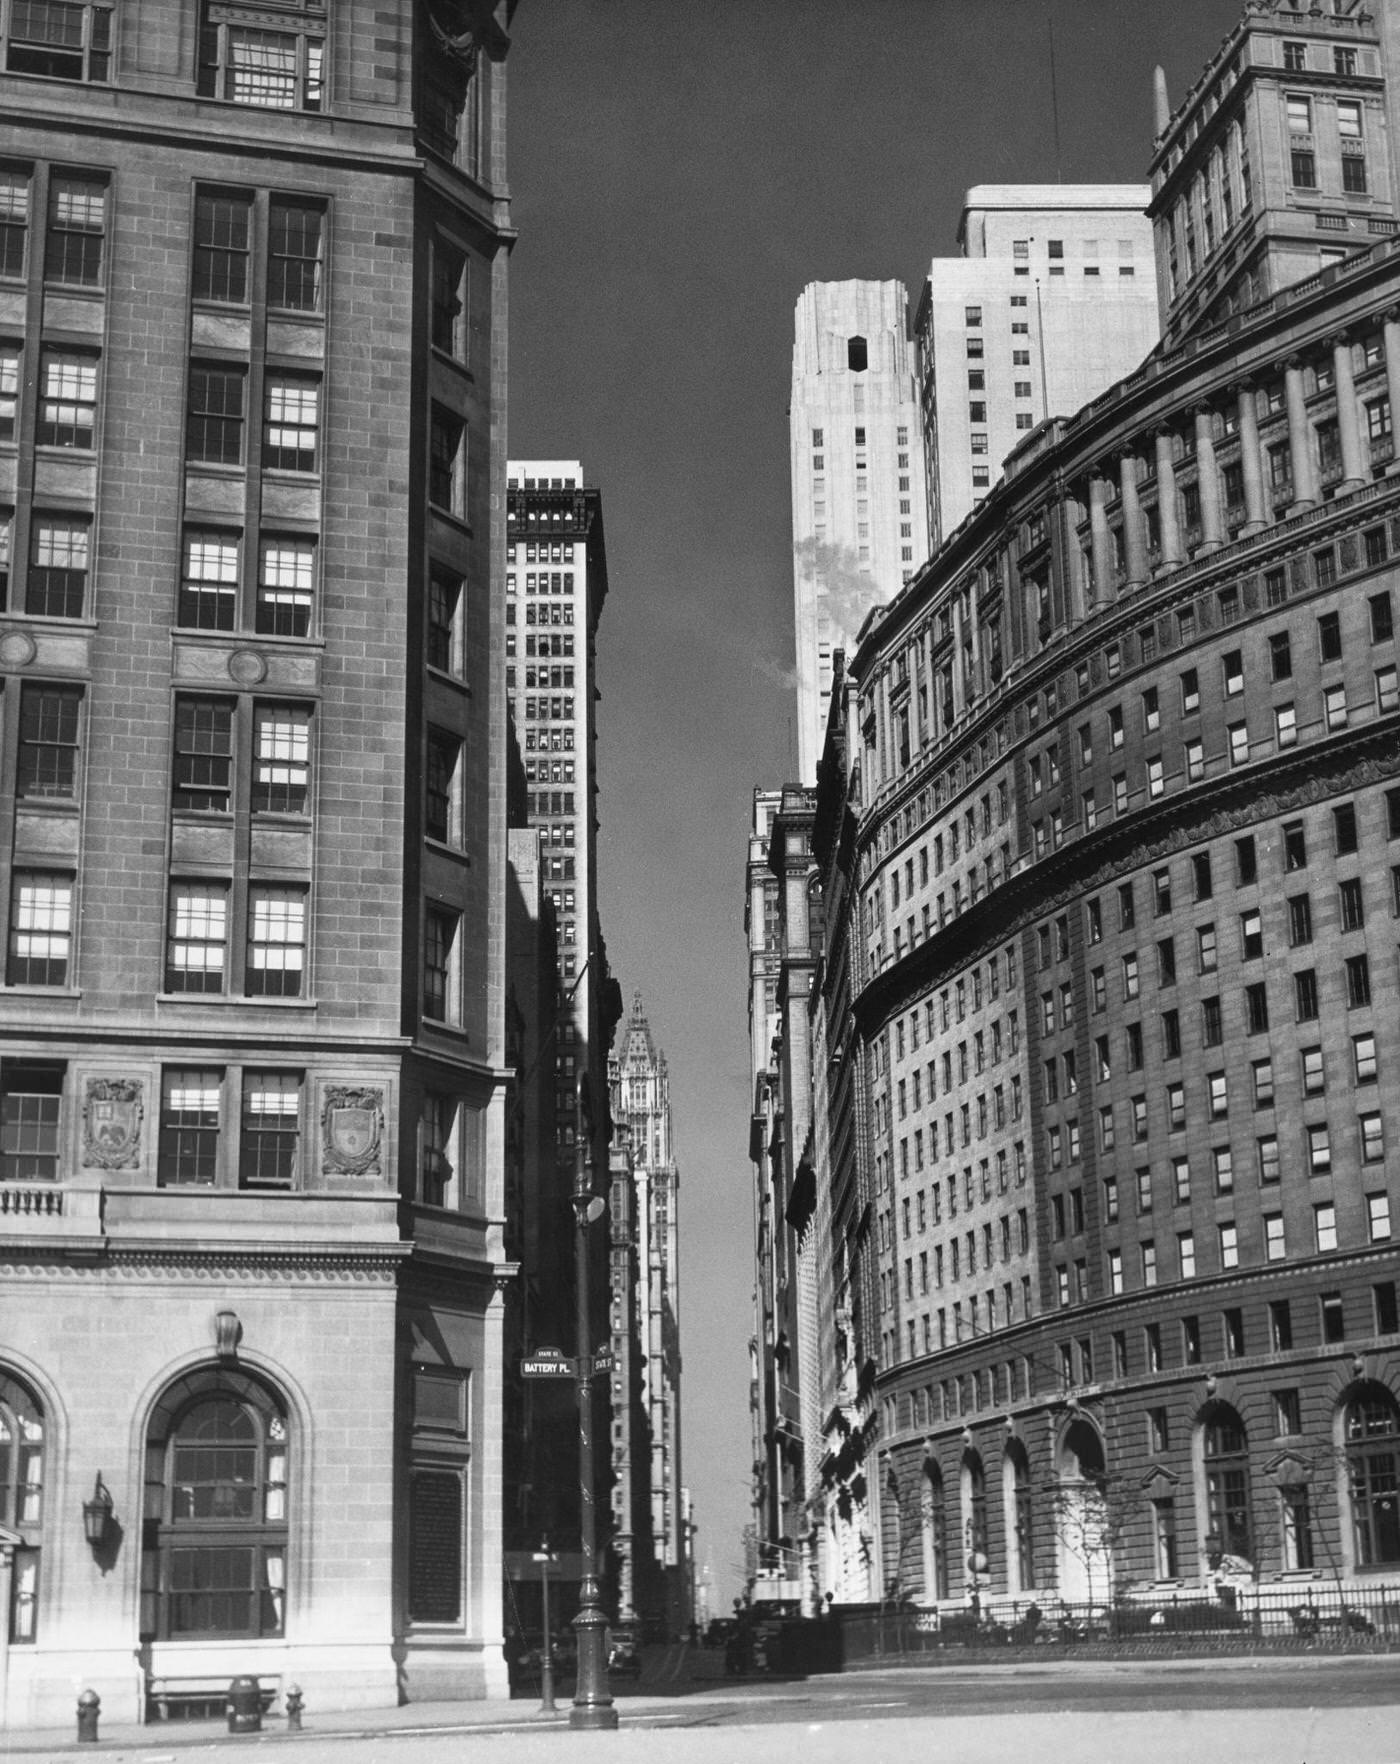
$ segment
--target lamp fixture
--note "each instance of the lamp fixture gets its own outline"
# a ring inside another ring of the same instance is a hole
[[[96,1475],[92,1498],[83,1503],[82,1511],[85,1540],[94,1550],[104,1543],[111,1520],[114,1507],[113,1497],[104,1483],[100,1471]]]

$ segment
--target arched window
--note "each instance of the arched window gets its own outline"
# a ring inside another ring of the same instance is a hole
[[[1115,1530],[1103,1440],[1095,1425],[1082,1415],[1070,1422],[1056,1454],[1057,1481],[1052,1494],[1052,1512],[1057,1544],[1058,1592],[1066,1601],[1093,1603],[1106,1597],[1112,1585]]]
[[[21,1383],[0,1371],[0,1528],[18,1536],[11,1577],[11,1607],[8,1616],[8,1635],[11,1642],[34,1641],[37,1609],[44,1445],[44,1419],[41,1405]]]
[[[1003,1461],[1004,1514],[1008,1537],[1013,1541],[1009,1559],[1011,1591],[1025,1591],[1035,1587],[1033,1519],[1029,1465],[1024,1446],[1017,1440],[1008,1445]]]
[[[1249,1562],[1252,1558],[1251,1492],[1247,1437],[1243,1423],[1237,1412],[1226,1404],[1215,1404],[1206,1410],[1202,1422],[1202,1451],[1204,1463],[1208,1554],[1219,1553]]]
[[[1345,1409],[1345,1449],[1350,1493],[1355,1559],[1358,1569],[1400,1564],[1400,1411],[1392,1394],[1379,1383],[1364,1384]]]
[[[922,1492],[922,1536],[924,1595],[927,1600],[948,1598],[948,1576],[944,1490],[942,1474],[937,1464],[930,1460],[925,1464]]]
[[[284,1405],[265,1385],[242,1372],[207,1369],[179,1379],[158,1404],[147,1436],[141,1627],[144,1636],[165,1639],[224,1636],[271,1636],[283,1633],[287,1534],[288,1421]]]
[[[987,1542],[988,1538],[985,1474],[980,1454],[972,1449],[964,1454],[961,1470],[962,1515],[964,1532],[964,1567],[967,1586],[975,1587],[985,1582],[988,1570]]]

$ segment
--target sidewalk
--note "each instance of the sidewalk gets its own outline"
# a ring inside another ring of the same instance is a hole
[[[32,1761],[78,1756],[140,1760],[142,1764],[165,1764],[190,1751],[239,1747],[272,1748],[385,1738],[444,1737],[456,1733],[482,1735],[527,1731],[544,1734],[569,1732],[571,1696],[557,1691],[555,1714],[542,1714],[538,1695],[502,1700],[419,1703],[372,1710],[306,1712],[304,1730],[290,1733],[283,1715],[267,1716],[261,1733],[229,1735],[225,1720],[133,1724],[101,1722],[97,1743],[76,1741],[76,1720],[66,1729],[0,1730],[0,1760],[23,1757]],[[621,1727],[672,1725],[688,1714],[702,1722],[709,1705],[769,1704],[782,1698],[782,1687],[797,1688],[809,1680],[721,1676],[704,1653],[678,1643],[648,1662],[645,1687],[613,1693]],[[1207,1663],[1214,1672],[1245,1673],[1278,1663],[1255,1655],[1203,1658],[1177,1657],[1147,1661],[1039,1660],[931,1665],[917,1657],[864,1663],[845,1674],[812,1675],[827,1682],[846,1678],[855,1696],[868,1680],[922,1674],[1002,1681],[1012,1677],[1078,1679],[1193,1673]],[[1374,1654],[1290,1656],[1289,1671],[1335,1670],[1374,1662]]]

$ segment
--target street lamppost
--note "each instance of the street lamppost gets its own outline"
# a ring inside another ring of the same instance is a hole
[[[606,1200],[593,1194],[592,1122],[586,1076],[580,1075],[577,1094],[577,1157],[572,1202],[575,1213],[576,1311],[576,1381],[579,1439],[581,1578],[579,1610],[573,1622],[577,1640],[576,1690],[569,1721],[571,1729],[616,1729],[619,1721],[608,1683],[605,1638],[607,1619],[601,1607],[597,1570],[593,1421],[593,1385],[594,1357],[591,1345],[589,1227],[606,1213]]]

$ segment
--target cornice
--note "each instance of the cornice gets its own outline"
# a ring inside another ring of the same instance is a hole
[[[108,1239],[104,1255],[85,1255],[77,1241],[59,1257],[50,1250],[26,1254],[22,1245],[11,1244],[0,1266],[0,1280],[89,1280],[197,1285],[215,1283],[274,1281],[289,1284],[362,1285],[395,1286],[400,1266],[413,1248],[408,1244],[378,1244],[361,1249],[345,1245],[327,1246],[324,1250],[308,1245],[291,1248],[240,1246],[217,1247],[185,1244],[115,1245]]]
[[[1129,868],[1134,870],[1199,841],[1251,826],[1297,807],[1397,775],[1397,745],[1400,723],[1393,717],[1377,726],[1345,734],[1199,785],[1074,840],[1010,879],[874,978],[852,998],[851,1010],[861,1034],[868,1040],[892,1015],[1022,931],[1029,923],[1108,884]]]

